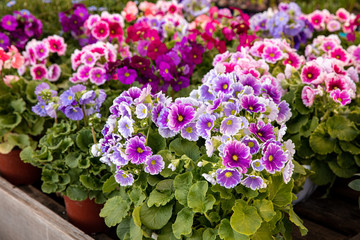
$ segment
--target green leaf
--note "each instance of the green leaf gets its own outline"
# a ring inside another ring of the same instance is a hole
[[[263,222],[260,227],[252,237],[252,239],[257,240],[273,240],[272,233],[272,231],[270,227],[269,223]]]
[[[355,161],[353,155],[349,153],[345,152],[340,153],[342,154],[337,155],[337,163],[340,167],[345,168],[349,168],[355,165]]]
[[[74,168],[78,166],[79,161],[83,156],[77,152],[72,152],[68,154],[65,156],[65,160],[66,166],[67,164],[70,168]]]
[[[130,209],[130,204],[120,196],[115,196],[115,197],[108,199],[100,213],[101,217],[105,218],[105,222],[107,226],[111,227],[114,226],[119,223],[123,220],[123,218],[127,216]]]
[[[310,176],[311,181],[318,185],[325,185],[329,183],[333,180],[335,176],[334,174],[329,167],[327,163],[321,162],[316,160],[311,162],[311,170],[315,172],[315,174]]]
[[[134,204],[135,207],[142,205],[142,204],[146,198],[146,196],[142,189],[138,187],[133,187],[133,188],[129,195],[131,200]]]
[[[356,127],[355,124],[346,118],[342,116],[336,115],[334,115],[326,121],[326,125],[329,133],[332,138],[337,138],[340,140],[349,141],[353,141],[359,133],[359,131]]]
[[[90,167],[90,161],[89,157],[85,157],[83,156],[78,162],[78,167],[84,169],[86,169]]]
[[[193,218],[195,213],[190,209],[188,208],[184,208],[179,212],[178,213],[176,219],[173,225],[172,226],[174,236],[179,239],[181,238],[181,235],[188,235],[192,233]]]
[[[249,236],[255,233],[260,226],[261,226],[262,220],[258,213],[256,208],[254,206],[250,206],[243,200],[236,200],[235,204],[232,209],[234,212],[230,219],[230,224],[231,226],[236,232]]]
[[[164,206],[174,198],[174,194],[169,190],[168,190],[161,192],[157,191],[159,190],[154,189],[150,194],[147,203],[148,207],[156,206],[157,207]]]
[[[218,184],[211,186],[211,190],[214,192],[216,192],[220,193],[220,197],[223,199],[231,199],[233,197],[232,190],[233,189],[228,189],[223,187]]]
[[[178,138],[177,138],[170,143],[169,147],[170,151],[175,152],[176,155],[179,156],[186,155],[194,161],[196,161],[198,160],[200,156],[200,152],[199,148],[196,144],[195,142],[192,142]]]
[[[7,113],[6,115],[0,115],[0,129],[8,129],[10,130],[14,128],[18,125],[20,124],[22,118],[21,117],[19,113],[15,112],[11,113]]]
[[[318,126],[314,131],[309,140],[310,146],[313,150],[315,152],[322,155],[325,155],[334,151],[335,146],[336,142],[336,139],[329,136],[326,131],[326,127],[324,123],[322,123],[318,125]]]
[[[20,157],[22,161],[29,163],[32,162],[33,158],[33,149],[29,146],[25,148],[20,152]]]
[[[85,175],[81,175],[80,178],[80,182],[87,188],[91,190],[101,190],[103,185],[99,179],[94,176]]]
[[[303,224],[303,222],[297,215],[293,210],[292,206],[289,211],[289,217],[290,221],[294,223],[295,225],[299,227],[300,231],[302,236],[306,235],[308,231],[306,227]]]
[[[189,190],[192,184],[193,176],[191,172],[187,172],[176,176],[174,180],[175,196],[179,203],[185,206],[187,206],[187,198]]]
[[[338,162],[333,161],[332,162],[328,162],[328,164],[330,168],[335,174],[337,176],[343,178],[349,178],[353,176],[357,171],[357,167],[355,166],[354,166],[350,168],[343,168],[336,163]]]
[[[173,233],[172,227],[172,223],[170,221],[166,226],[161,229],[161,233],[158,236],[158,240],[176,240],[176,239]]]
[[[141,206],[136,206],[138,207],[135,207],[132,213],[132,217],[134,221],[134,222],[137,226],[141,227],[142,224],[141,223],[140,214]]]
[[[14,145],[8,142],[2,142],[4,143],[0,143],[0,154],[7,154],[11,152],[14,147]]]
[[[71,185],[67,187],[65,195],[67,196],[72,200],[80,201],[85,200],[88,196],[88,192],[86,188],[82,186],[78,185]]]
[[[166,140],[156,131],[152,131],[149,135],[148,141],[148,146],[152,149],[153,153],[153,154],[157,154],[160,151],[164,149],[165,149],[166,145]]]
[[[165,179],[167,180],[163,180],[157,183],[159,184],[156,185],[156,189],[161,192],[164,191],[165,191],[169,190],[173,192],[174,191],[173,180],[174,179]]]
[[[303,115],[299,114],[294,118],[290,119],[286,124],[288,128],[289,129],[287,129],[289,133],[294,134],[299,132],[301,127],[307,124],[309,119],[307,115]]]
[[[26,108],[26,104],[24,100],[20,98],[19,99],[13,100],[10,102],[10,106],[15,110],[13,111],[20,113],[20,114],[24,112]]]
[[[118,185],[119,187],[119,185],[116,181],[114,175],[111,175],[105,182],[103,185],[102,190],[105,193],[109,193],[115,190]]]
[[[341,148],[342,148],[343,151],[350,152],[351,154],[358,155],[360,154],[360,148],[356,146],[356,145],[350,142],[342,141],[339,142]]]
[[[45,182],[44,181],[41,187],[41,189],[43,192],[48,194],[56,192],[57,188],[57,184],[53,183]]]
[[[79,148],[83,151],[87,153],[89,152],[89,147],[92,143],[93,145],[93,140],[91,131],[88,129],[81,129],[78,133],[76,139],[76,143]]]
[[[269,191],[269,200],[271,200],[272,201],[274,205],[281,207],[286,206],[292,202],[292,191],[294,184],[293,178],[288,184],[284,184],[283,177],[280,175],[277,176],[272,176],[271,180],[272,180],[268,187]]]
[[[125,218],[119,223],[119,224],[116,229],[116,231],[117,237],[121,240],[129,239],[130,237],[130,225],[131,217],[129,216]]]
[[[217,230],[213,229],[207,228],[203,233],[202,239],[207,240],[215,240],[217,236]]]
[[[141,208],[140,215],[141,221],[143,225],[150,229],[155,230],[161,229],[163,227],[167,224],[172,215],[172,212],[173,204],[170,204],[170,203],[165,206],[159,207],[154,207],[154,206],[149,208],[146,203],[144,203]]]
[[[314,116],[311,120],[312,121],[308,121],[306,125],[302,126],[300,129],[300,135],[305,137],[308,138],[316,128],[318,126],[319,122],[319,121],[318,117]]]
[[[348,184],[349,187],[356,191],[360,191],[360,179],[356,179],[352,181]]]
[[[190,187],[187,199],[188,206],[193,209],[194,212],[206,213],[208,210],[212,209],[215,202],[216,201],[213,195],[209,194],[208,195],[206,194],[208,189],[208,182],[206,181],[198,181],[198,182],[194,184]]]
[[[271,201],[264,199],[256,199],[253,204],[257,208],[258,212],[263,219],[267,222],[269,222],[276,214],[276,212],[274,210],[273,204]]]
[[[142,235],[143,236],[141,228],[134,223],[134,219],[131,219],[130,222],[130,239],[136,240],[141,239],[142,239]]]

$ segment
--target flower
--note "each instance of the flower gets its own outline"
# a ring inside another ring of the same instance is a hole
[[[18,25],[18,24],[15,17],[11,15],[6,15],[2,17],[1,21],[1,25],[3,29],[10,31],[14,31]]]
[[[65,110],[63,111],[66,117],[70,118],[70,119],[78,121],[79,120],[83,119],[84,114],[81,108],[80,107],[76,107],[69,105],[70,106],[66,106]]]
[[[292,161],[293,160],[289,160],[283,169],[283,179],[286,185],[289,181],[290,182],[292,176],[294,171],[294,165]]]
[[[146,160],[146,166],[144,170],[146,172],[152,174],[150,175],[155,175],[160,173],[163,168],[164,170],[165,164],[162,157],[159,155],[154,155],[150,157]]]
[[[132,84],[135,80],[137,76],[136,70],[128,68],[125,66],[123,67],[118,69],[117,72],[119,81],[124,84]]]
[[[136,107],[136,111],[135,111],[137,116],[139,119],[143,119],[147,117],[148,116],[148,112],[149,112],[147,107],[145,105],[141,103],[142,104],[137,105]]]
[[[314,64],[311,64],[304,67],[303,68],[301,72],[301,78],[303,82],[303,83],[312,84],[321,84],[323,81],[322,73],[321,68]]]
[[[244,137],[242,141],[242,142],[250,148],[250,154],[254,155],[255,154],[259,151],[259,145],[258,141],[254,138],[246,137]]]
[[[8,36],[3,33],[0,32],[0,47],[4,49],[5,49],[9,48],[7,47],[10,46],[10,40]]]
[[[95,67],[91,69],[89,73],[90,75],[90,80],[91,82],[96,84],[97,85],[101,85],[105,83],[106,79],[106,73],[105,69],[104,69],[100,67]]]
[[[245,95],[241,98],[240,103],[241,107],[243,108],[250,113],[265,112],[266,109],[264,104],[260,103],[258,98],[253,95]]]
[[[241,181],[241,184],[255,191],[261,188],[266,188],[267,185],[266,184],[262,178],[258,176],[252,175],[246,175],[247,177]]]
[[[154,60],[159,56],[164,54],[165,52],[166,54],[167,49],[166,45],[159,40],[151,41],[147,49],[147,57],[148,57],[153,60]]]
[[[259,121],[256,125],[256,123],[251,123],[249,129],[249,131],[257,136],[261,141],[265,142],[271,139],[275,139],[274,129],[272,125],[269,123],[265,124],[263,121]]]
[[[233,141],[229,141],[225,146],[223,151],[224,155],[223,160],[223,164],[225,167],[232,168],[239,168],[240,173],[246,173],[248,168],[249,168],[251,161],[251,159],[250,148],[240,141],[235,140]]]
[[[120,169],[121,170],[117,170],[115,174],[115,178],[116,182],[120,184],[122,186],[130,186],[134,183],[134,179],[132,174],[131,173],[127,174],[122,170]]]
[[[45,43],[43,42],[38,42],[35,44],[34,51],[35,49],[35,54],[38,60],[42,61],[49,56],[49,49]]]
[[[46,108],[46,103],[42,101],[39,101],[36,105],[32,107],[32,111],[36,114],[42,117],[48,116],[47,115]]]
[[[134,121],[126,116],[123,116],[118,122],[118,130],[121,135],[126,138],[128,138],[134,132],[133,123]]]
[[[241,118],[237,117],[230,115],[232,116],[230,116],[226,118],[221,122],[220,131],[223,134],[229,135],[233,135],[237,134],[239,130],[243,128],[244,126],[243,122]]]
[[[348,91],[344,90],[336,89],[332,91],[331,91],[330,95],[333,99],[334,101],[342,104],[343,106],[350,103],[351,101],[350,95],[349,95]]]
[[[189,123],[183,127],[181,131],[181,136],[184,138],[189,140],[190,141],[197,141],[199,137],[199,135],[197,131],[196,124],[197,123]]]
[[[53,65],[49,66],[47,74],[47,78],[48,80],[54,82],[52,81],[57,81],[59,78],[61,74],[61,70],[60,66],[56,64],[51,64]]]
[[[343,62],[347,62],[348,60],[347,52],[340,47],[333,49],[330,53],[330,55],[331,57],[341,61]]]
[[[195,109],[191,106],[186,104],[178,103],[180,104],[173,104],[170,108],[169,114],[168,117],[168,127],[172,130],[176,132],[180,131],[187,123],[191,122],[194,118],[195,113]]]
[[[264,153],[262,158],[262,162],[265,168],[269,173],[274,174],[276,170],[277,171],[281,171],[281,170],[284,166],[287,160],[286,156],[284,152],[280,146],[274,143],[270,143],[267,147],[265,152]]]
[[[109,26],[107,22],[103,21],[99,20],[101,21],[99,21],[95,23],[91,32],[94,37],[99,40],[104,40],[108,37],[110,33]]]
[[[214,121],[216,120],[216,117],[207,113],[201,115],[196,123],[196,127],[198,132],[200,136],[206,139],[210,137],[211,136],[210,132],[214,125]]]
[[[136,136],[130,139],[129,139],[125,152],[128,156],[127,156],[133,164],[141,164],[145,162],[147,158],[151,156],[152,155],[152,151],[150,147],[144,145],[146,141],[145,137],[142,137]]]
[[[76,104],[75,95],[71,90],[66,90],[66,91],[62,93],[59,97],[60,103],[62,106],[66,106],[73,105],[74,101]]]
[[[96,63],[97,58],[96,57],[94,53],[93,55],[93,53],[89,51],[84,51],[86,52],[81,55],[81,62],[88,66],[93,67]]]
[[[63,38],[59,36],[55,35],[51,36],[49,36],[46,40],[46,42],[50,52],[55,53],[56,53],[60,56],[64,55],[66,51],[67,47],[67,44],[65,43]]]
[[[174,78],[173,77],[171,74],[170,70],[170,66],[169,64],[165,62],[161,62],[159,66],[159,74],[163,77],[165,81],[169,81]]]
[[[242,175],[238,170],[234,169],[218,169],[216,172],[216,180],[220,185],[225,187],[226,188],[233,188],[239,184],[241,180],[242,176]]]
[[[279,60],[283,58],[283,55],[280,49],[276,46],[266,46],[263,51],[263,57],[265,60],[266,61],[271,63],[275,63]]]
[[[228,75],[226,75],[222,74],[214,79],[215,86],[214,87],[214,91],[217,93],[221,92],[225,94],[227,94],[231,92],[231,90],[230,86],[232,85],[233,81]]]
[[[283,102],[282,100],[278,106],[279,110],[279,111],[278,115],[276,119],[276,121],[280,124],[287,122],[290,119],[292,115],[291,111],[289,107],[289,105],[284,99]]]
[[[36,80],[41,80],[41,79],[46,77],[47,75],[47,70],[45,66],[46,65],[40,64],[35,64],[37,65],[33,65],[30,69],[30,72],[33,79]]]
[[[302,90],[301,97],[302,101],[305,106],[310,107],[312,106],[315,98],[315,93],[314,89],[308,86],[305,86]]]
[[[259,159],[252,161],[251,164],[252,168],[256,171],[257,171],[261,172],[264,168],[263,164],[262,163]]]

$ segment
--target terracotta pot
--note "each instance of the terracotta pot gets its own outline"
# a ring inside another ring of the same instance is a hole
[[[6,179],[10,182],[15,185],[27,185],[32,184],[39,180],[41,176],[41,169],[33,166],[29,163],[25,163],[21,160],[19,155],[22,150],[13,150],[8,154],[0,154],[0,175]]]
[[[66,210],[68,215],[69,221],[82,230],[87,233],[93,233],[104,232],[108,229],[104,221],[104,219],[99,216],[101,210],[103,206],[102,204],[97,204],[92,200],[88,198],[83,201],[76,201],[72,200],[66,196],[64,196]]]

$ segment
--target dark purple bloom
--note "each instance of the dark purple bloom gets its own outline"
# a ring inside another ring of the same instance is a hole
[[[245,95],[241,98],[240,103],[240,105],[247,111],[251,113],[264,112],[266,111],[266,109],[264,104],[260,103],[258,98],[252,95]]]
[[[254,123],[252,123],[250,124],[249,131],[257,136],[261,141],[265,142],[268,140],[272,139],[276,139],[275,137],[274,130],[273,126],[269,123],[265,124],[263,121],[259,121],[258,124]]]
[[[287,160],[286,156],[282,148],[276,144],[272,143],[270,143],[267,148],[263,156],[262,161],[263,164],[265,168],[269,173],[274,174],[276,170],[277,171],[282,171],[280,170],[284,167]]]
[[[135,70],[133,69],[129,69],[125,66],[121,68],[120,68],[117,70],[118,78],[119,79],[121,83],[126,84],[132,84],[135,80],[137,76],[137,74]]]
[[[177,104],[173,104],[170,108],[169,114],[168,117],[168,127],[172,130],[176,132],[180,131],[187,123],[191,122],[194,118],[195,112],[195,110],[191,105],[179,103]]]
[[[252,155],[257,153],[259,150],[259,146],[258,141],[254,138],[246,137],[241,141],[250,148],[250,152]]]
[[[252,175],[247,175],[247,177],[241,181],[241,184],[247,187],[252,189],[253,190],[257,190],[261,188],[265,188],[266,186],[266,185],[262,178],[258,176]]]
[[[187,88],[190,84],[190,79],[188,77],[180,76],[178,79],[174,78],[172,82],[171,80],[171,85],[174,91],[177,92],[184,88]]]
[[[144,145],[146,141],[145,137],[142,137],[136,136],[132,138],[128,141],[128,143],[125,152],[130,160],[132,164],[141,164],[145,162],[148,157],[152,155],[152,151],[150,147]]]
[[[230,87],[233,82],[230,78],[230,77],[225,75],[221,75],[214,79],[214,90],[216,93],[223,92],[225,94],[229,94],[231,92],[231,88]]]
[[[1,21],[1,25],[3,29],[10,31],[14,31],[18,25],[18,24],[15,17],[11,15],[6,15],[2,17]]]
[[[210,137],[211,135],[210,133],[212,128],[213,128],[216,117],[207,113],[202,115],[201,115],[196,123],[196,127],[200,136],[206,139]]]
[[[0,47],[4,48],[2,49],[7,49],[10,45],[10,40],[8,36],[3,33],[0,32]]]
[[[263,92],[262,96],[267,96],[271,98],[276,104],[279,104],[280,102],[281,97],[281,93],[278,88],[279,87],[269,84],[267,84],[262,86],[262,92]]]
[[[246,74],[248,75],[241,76],[239,80],[240,83],[244,86],[249,86],[254,90],[254,94],[257,95],[259,95],[261,91],[261,86],[257,79],[252,75],[250,74]],[[238,97],[237,95],[236,93],[236,97]]]
[[[163,77],[165,81],[171,81],[169,80],[173,79],[173,76],[171,74],[170,69],[170,65],[165,62],[161,62],[159,66],[159,74]]]
[[[67,106],[64,110],[65,111],[63,111],[66,116],[67,117],[73,120],[79,120],[83,119],[84,114],[83,113],[82,109],[80,107],[76,107],[69,105],[71,106]]]
[[[242,175],[238,170],[234,169],[218,169],[216,172],[216,177],[217,183],[218,183],[226,188],[233,188],[239,184],[241,180],[242,176]]]
[[[223,153],[224,155],[223,160],[223,164],[225,167],[232,168],[239,168],[240,173],[246,173],[248,168],[249,168],[251,161],[251,159],[250,148],[243,143],[239,142],[241,141],[233,140],[235,141],[230,141],[225,145]]]
[[[155,155],[150,157],[146,160],[146,166],[144,170],[146,172],[152,174],[150,175],[155,175],[160,173],[163,168],[164,170],[165,164],[163,160],[162,156],[158,155]]]

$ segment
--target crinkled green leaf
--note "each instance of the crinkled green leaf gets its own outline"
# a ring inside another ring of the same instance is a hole
[[[165,149],[166,145],[166,140],[156,131],[152,131],[150,135],[149,133],[149,137],[147,142],[149,147],[151,147],[153,154],[157,154],[160,151],[164,149]]]
[[[303,222],[297,215],[294,211],[293,208],[290,208],[289,213],[289,217],[290,221],[294,223],[297,227],[298,226],[302,236],[306,235],[308,231],[306,227],[303,224]]]
[[[103,185],[101,181],[97,178],[94,176],[85,175],[81,175],[80,178],[80,182],[87,188],[91,190],[101,190]]]
[[[103,185],[102,190],[104,193],[108,193],[114,191],[119,185],[115,180],[115,179],[114,175],[111,175],[105,182]]]
[[[116,196],[114,197],[109,199],[105,204],[103,208],[100,213],[101,217],[105,218],[105,222],[107,226],[112,227],[110,226],[114,226],[119,223],[127,216],[128,212],[130,209],[130,204],[120,196]]]
[[[349,178],[353,176],[357,171],[357,167],[355,166],[353,166],[349,168],[344,168],[339,166],[336,161],[330,161],[332,162],[328,162],[328,164],[330,168],[335,174],[337,176],[343,178]]]
[[[325,125],[326,124],[322,123],[318,125],[318,126],[314,131],[309,140],[310,146],[314,152],[319,153],[317,154],[325,155],[334,151],[336,140],[335,138],[332,138],[327,134]]]
[[[351,142],[341,141],[339,143],[342,150],[347,152],[351,152],[349,153],[356,155],[360,154],[360,147],[357,146]]]
[[[169,147],[170,151],[173,151],[178,156],[186,155],[194,161],[196,161],[198,160],[200,156],[200,152],[199,148],[196,144],[195,142],[191,142],[186,140],[183,140],[179,138],[177,138],[170,143]]]
[[[269,222],[276,214],[275,210],[274,212],[274,207],[271,201],[264,199],[258,199],[253,202],[253,203],[256,208],[257,208],[258,212],[263,219],[267,222]]]
[[[86,188],[82,186],[78,185],[71,185],[67,187],[65,195],[69,197],[69,198],[73,200],[80,201],[85,200],[88,196],[88,192]]]
[[[155,206],[158,207],[166,205],[169,202],[174,198],[174,193],[173,193],[169,190],[164,191],[160,192],[157,190],[155,188],[150,194],[147,203],[149,207]]]
[[[187,199],[188,206],[195,212],[206,213],[207,211],[212,209],[215,202],[216,201],[213,195],[209,194],[207,194],[208,188],[208,182],[206,181],[198,181],[190,187]]]
[[[230,219],[230,224],[233,229],[237,232],[248,236],[254,234],[261,225],[262,220],[258,213],[256,208],[254,206],[250,206],[243,200],[236,200],[235,204],[232,209],[234,211],[233,214]]]
[[[300,115],[300,114],[294,118],[290,119],[286,124],[288,128],[287,129],[288,132],[292,134],[298,133],[299,132],[301,127],[307,124],[308,120],[309,120],[307,115]]]
[[[66,166],[67,164],[70,168],[74,168],[78,166],[79,161],[83,156],[77,152],[71,152],[65,156],[65,160]]]
[[[284,178],[280,175],[276,176],[272,176],[271,181],[272,182],[268,185],[269,193],[269,200],[271,200],[272,201],[274,205],[281,207],[286,206],[292,202],[292,191],[294,184],[293,179],[287,184],[284,183],[283,179]]]
[[[142,239],[142,235],[143,236],[141,228],[134,223],[134,219],[132,218],[130,221],[130,239]]]
[[[81,129],[77,134],[76,141],[76,145],[83,151],[87,153],[88,151],[89,153],[89,146],[93,144],[93,140],[91,130],[87,129]]]
[[[19,113],[15,112],[11,113],[7,113],[6,115],[0,115],[0,129],[8,129],[10,130],[14,128],[19,124],[20,124],[22,118],[21,117]]]
[[[209,228],[208,228],[203,232],[202,239],[205,240],[215,240],[217,236],[217,230]]]
[[[186,206],[187,206],[187,198],[189,190],[192,184],[193,176],[191,172],[187,172],[176,176],[174,180],[175,194],[175,196],[178,202],[183,205]]]
[[[350,168],[355,165],[355,161],[353,155],[347,152],[343,152],[338,155],[337,156],[337,163],[340,167],[345,168]]]
[[[150,229],[156,230],[160,229],[165,226],[168,222],[172,215],[172,212],[173,204],[170,203],[165,206],[160,207],[156,207],[154,206],[149,208],[146,203],[144,203],[141,208],[140,215],[141,221],[143,225]]]
[[[181,238],[181,235],[187,235],[191,234],[192,231],[193,219],[195,213],[190,209],[188,208],[184,208],[179,212],[178,213],[176,219],[173,225],[172,226],[174,236],[179,239]]]
[[[359,131],[356,127],[354,123],[349,121],[348,119],[342,116],[338,115],[335,115],[331,117],[326,121],[326,126],[328,130],[329,134],[332,138],[337,138],[340,140],[346,141],[350,141],[354,140],[359,133]]]
[[[146,198],[146,196],[142,189],[138,187],[133,187],[129,195],[131,200],[134,204],[135,207],[142,205],[142,204]]]
[[[329,183],[333,180],[335,176],[333,172],[331,170],[326,162],[314,161],[312,161],[311,164],[311,170],[315,172],[316,174],[311,175],[310,178],[315,184],[320,185],[325,185]]]
[[[360,179],[356,179],[352,181],[348,184],[349,187],[356,191],[360,191]]]
[[[116,231],[117,237],[121,240],[129,239],[130,237],[130,225],[131,217],[129,216],[125,218],[119,223],[119,224],[116,229]]]

